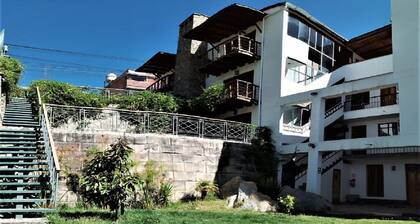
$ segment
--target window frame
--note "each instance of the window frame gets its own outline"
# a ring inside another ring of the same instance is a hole
[[[399,135],[400,131],[400,126],[399,122],[389,122],[385,123],[378,123],[378,137],[394,136]],[[386,127],[381,127],[381,125],[386,125]],[[387,130],[387,132],[382,131],[384,130]],[[392,133],[392,135],[390,134],[388,133]]]

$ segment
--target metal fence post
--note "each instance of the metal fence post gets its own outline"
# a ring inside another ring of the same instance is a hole
[[[224,140],[227,140],[228,138],[228,125],[226,121],[224,121]]]
[[[205,129],[204,124],[205,126],[204,121],[203,119],[199,119],[198,132],[199,137],[202,138],[203,138],[205,133],[204,132]]]
[[[172,121],[173,124],[172,127],[173,125],[172,129],[173,135],[178,135],[178,125],[179,125],[178,123],[179,119],[178,121],[178,116],[173,116]]]

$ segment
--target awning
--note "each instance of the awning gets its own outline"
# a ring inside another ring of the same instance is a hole
[[[176,55],[171,53],[163,52],[159,52],[156,54],[145,63],[143,65],[136,69],[136,72],[142,72],[155,74],[159,76],[168,72],[175,68],[176,59]]]
[[[365,59],[369,59],[386,55],[392,54],[392,28],[390,24],[381,28],[375,30],[354,38],[349,41],[347,46],[360,56]]]
[[[203,23],[190,31],[184,35],[184,39],[185,38],[203,41],[210,43],[214,43],[220,41],[220,40],[256,24],[257,22],[262,20],[266,14],[258,10],[245,6],[237,4],[233,4],[221,10],[212,16]]]

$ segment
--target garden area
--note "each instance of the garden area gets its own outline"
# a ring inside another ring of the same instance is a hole
[[[151,210],[144,210],[138,209],[128,210],[125,215],[118,220],[119,223],[152,224],[187,223],[202,224],[234,224],[238,223],[243,224],[266,223],[266,224],[289,223],[305,223],[312,224],[317,223],[324,224],[341,223],[339,224],[352,223],[359,224],[366,223],[378,224],[397,223],[405,224],[418,223],[414,221],[400,221],[390,220],[368,219],[350,219],[327,217],[323,217],[304,215],[291,215],[276,213],[262,213],[246,211],[239,211],[235,209],[226,209],[224,200],[208,200],[201,201],[172,204],[166,208]],[[63,208],[57,212],[48,216],[49,221],[53,223],[60,224],[83,223],[88,224],[93,223],[98,224],[115,223],[106,210],[94,209],[86,210],[82,208]]]

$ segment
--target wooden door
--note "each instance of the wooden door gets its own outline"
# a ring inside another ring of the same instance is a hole
[[[420,208],[420,165],[415,165],[407,164],[406,167],[406,182],[407,196],[407,200],[409,204],[417,207]]]
[[[332,201],[335,205],[336,204],[340,203],[341,191],[341,170],[337,169],[335,169],[333,170],[332,183]]]

